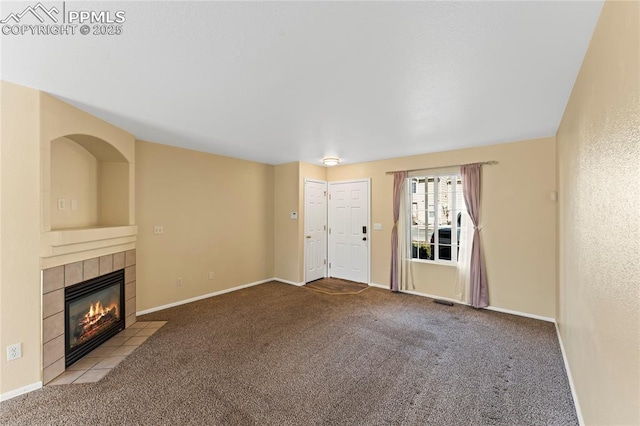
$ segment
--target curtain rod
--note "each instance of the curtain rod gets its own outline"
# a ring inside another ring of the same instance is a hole
[[[445,168],[458,167],[462,166],[462,164],[456,164],[452,165],[449,165],[433,167],[414,169],[407,170],[403,170],[402,171],[411,172],[426,170],[429,170]],[[469,163],[472,164],[489,165],[493,165],[498,163],[497,161],[491,160],[493,161],[488,161],[476,163]],[[393,174],[402,170],[400,170],[395,171],[388,171],[384,173],[386,174]]]

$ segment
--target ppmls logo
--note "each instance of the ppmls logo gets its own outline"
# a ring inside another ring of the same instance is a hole
[[[57,15],[59,12],[56,7],[52,7],[51,9],[47,9],[43,4],[38,2],[36,6],[29,6],[22,12],[17,14],[15,13],[11,13],[4,19],[0,20],[0,23],[5,24],[12,20],[19,24],[24,16],[30,14],[34,16],[43,24],[46,20],[37,12],[39,11],[45,16],[51,19],[54,23],[58,23],[58,19],[53,15]]]
[[[105,10],[67,10],[65,2],[60,2],[59,7],[53,6],[48,8],[39,2],[34,5],[30,5],[20,12],[12,12],[0,20],[2,27],[2,34],[6,36],[33,35],[121,35],[123,31],[123,24],[126,20],[125,11],[119,10],[115,11]]]

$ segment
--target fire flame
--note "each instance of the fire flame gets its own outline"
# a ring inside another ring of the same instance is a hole
[[[116,317],[120,316],[119,315],[118,310],[118,306],[115,302],[106,307],[103,306],[100,301],[95,303],[91,303],[89,311],[85,314],[84,319],[80,322],[84,330],[91,329],[93,325],[97,323],[102,318],[107,315],[112,314]]]

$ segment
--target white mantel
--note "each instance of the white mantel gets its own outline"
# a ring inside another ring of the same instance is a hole
[[[137,225],[105,227],[77,228],[51,231],[42,234],[41,243],[41,268],[45,269],[105,255],[110,253],[135,249],[137,230]]]

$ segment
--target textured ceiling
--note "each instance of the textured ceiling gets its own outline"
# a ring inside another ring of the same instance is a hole
[[[41,89],[125,129],[141,139],[273,164],[299,160],[316,163],[325,155],[337,155],[349,163],[555,135],[602,6],[602,1],[570,2],[479,2],[65,2],[66,9],[126,11],[122,35],[103,36],[93,35],[53,36],[1,35],[1,79]],[[28,3],[2,3],[1,17],[23,10]]]

